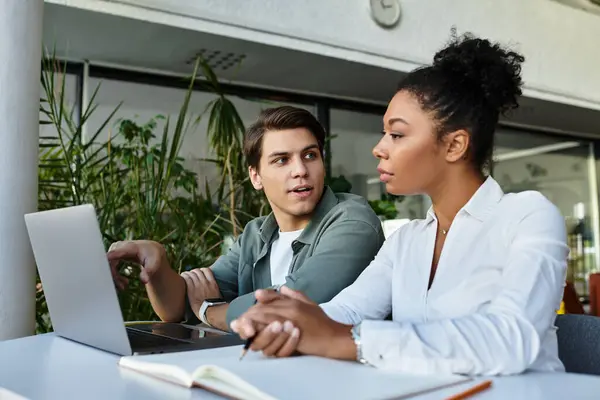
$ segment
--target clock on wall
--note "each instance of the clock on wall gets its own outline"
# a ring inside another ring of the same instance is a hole
[[[401,16],[401,11],[400,0],[370,0],[370,5],[371,15],[374,21],[381,26],[385,28],[389,28],[393,27],[398,24]]]

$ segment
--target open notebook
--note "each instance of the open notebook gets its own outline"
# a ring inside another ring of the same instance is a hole
[[[411,375],[387,372],[353,362],[336,361],[318,357],[304,356],[280,359],[276,358],[267,358],[258,353],[249,353],[243,360],[239,361],[241,346],[168,354],[122,357],[119,362],[119,366],[146,374],[162,380],[188,387],[198,387],[228,398],[239,400],[308,399],[316,400],[337,398],[368,399],[392,399],[406,398],[452,385],[469,381],[467,377],[452,375]]]
[[[0,400],[26,400],[28,399],[16,393],[4,388],[0,387]]]

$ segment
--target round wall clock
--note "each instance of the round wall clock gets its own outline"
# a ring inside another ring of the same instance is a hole
[[[370,0],[371,15],[374,21],[381,26],[385,28],[390,28],[395,26],[399,22],[401,15],[401,11],[400,0]]]

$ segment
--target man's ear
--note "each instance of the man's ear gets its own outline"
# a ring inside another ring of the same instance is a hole
[[[446,134],[444,140],[447,146],[447,150],[446,159],[449,162],[455,162],[461,159],[465,159],[468,157],[468,153],[470,142],[470,136],[468,132],[462,129]]]
[[[251,182],[253,186],[256,190],[261,190],[263,189],[262,180],[259,174],[257,169],[253,167],[248,167],[248,171]]]

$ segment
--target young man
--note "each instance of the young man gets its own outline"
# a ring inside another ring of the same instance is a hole
[[[285,286],[304,292],[312,300],[318,303],[326,302],[354,281],[375,256],[384,241],[384,237],[380,221],[364,198],[350,194],[336,194],[324,185],[325,173],[323,155],[325,131],[312,114],[304,109],[284,106],[265,110],[247,131],[244,140],[244,153],[249,165],[249,175],[254,188],[263,191],[272,209],[271,215],[251,220],[227,253],[223,255],[209,268],[199,268],[179,274],[170,268],[164,249],[159,243],[146,241],[117,242],[109,248],[108,256],[117,286],[124,288],[127,280],[115,272],[119,260],[130,260],[142,265],[140,279],[145,283],[152,306],[162,321],[196,323],[200,322],[224,330],[229,330],[229,324],[255,303],[254,291],[263,288]]]

